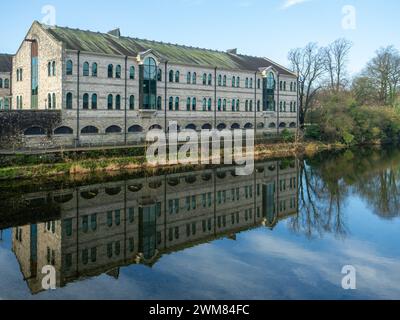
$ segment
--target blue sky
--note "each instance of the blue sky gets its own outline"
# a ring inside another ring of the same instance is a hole
[[[350,71],[354,73],[360,71],[365,64],[379,47],[393,45],[400,50],[400,23],[397,15],[400,10],[400,1],[396,0],[210,0],[155,0],[151,1],[123,0],[106,1],[76,0],[15,0],[2,3],[2,21],[0,31],[0,52],[14,53],[34,20],[43,21],[42,7],[51,4],[55,9],[56,25],[105,32],[116,27],[120,27],[123,35],[222,50],[238,48],[239,53],[268,57],[283,65],[287,65],[287,53],[292,48],[300,47],[311,41],[325,45],[340,37],[344,37],[352,41],[354,45],[351,55]],[[347,4],[355,8],[355,29],[344,29],[341,21],[346,17],[342,10]]]

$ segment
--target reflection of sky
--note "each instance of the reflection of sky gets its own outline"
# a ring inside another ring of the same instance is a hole
[[[358,198],[350,198],[346,210],[347,223],[350,234],[345,240],[337,239],[331,235],[326,235],[321,239],[308,240],[304,236],[292,233],[283,221],[273,232],[263,228],[239,234],[236,241],[225,239],[202,245],[163,257],[152,269],[141,265],[135,265],[121,269],[119,281],[105,275],[71,284],[66,287],[52,292],[47,292],[31,297],[10,247],[10,232],[4,235],[5,241],[0,244],[0,298],[32,298],[45,299],[49,298],[144,299],[322,299],[400,298],[400,253],[396,247],[400,239],[399,229],[400,219],[391,221],[383,220],[369,212]],[[344,291],[341,287],[341,269],[346,264],[354,265],[358,271],[357,283],[358,291]]]

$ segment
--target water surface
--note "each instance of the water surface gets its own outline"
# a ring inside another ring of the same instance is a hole
[[[232,166],[205,170],[132,177],[80,184],[46,184],[29,188],[0,188],[0,299],[324,299],[400,299],[400,210],[400,152],[356,150],[338,154],[323,154],[311,159],[284,159],[259,162],[253,175],[244,177],[235,176]],[[357,290],[343,291],[341,270],[346,265],[353,265],[357,271]],[[53,265],[57,272],[57,290],[47,291],[42,290],[42,268],[46,265]]]

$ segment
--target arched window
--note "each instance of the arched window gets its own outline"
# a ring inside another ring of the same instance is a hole
[[[56,63],[54,60],[52,63],[52,75],[55,76],[56,76]]]
[[[187,75],[187,84],[190,84],[191,82],[191,72],[188,72]]]
[[[249,86],[249,80],[247,77],[245,80],[245,88],[248,88]]]
[[[129,99],[129,108],[130,110],[134,110],[135,108],[135,99],[134,95],[131,95]]]
[[[297,106],[295,101],[293,104],[293,112],[297,112],[296,108]]]
[[[207,124],[209,123],[205,124],[202,126],[203,131],[204,130],[211,130],[212,128],[211,124]]]
[[[252,129],[253,128],[253,124],[249,123],[246,123],[244,127],[246,129]]]
[[[236,123],[234,123],[233,125],[232,123],[231,129],[235,130],[236,129],[240,129],[240,125]]]
[[[122,66],[118,65],[116,67],[116,78],[119,79],[121,78],[121,67]]]
[[[240,77],[237,77],[236,80],[236,87],[239,88],[240,86]]]
[[[42,127],[36,126],[29,128],[24,131],[24,135],[28,136],[32,136],[45,135],[45,131]]]
[[[129,76],[130,80],[134,80],[135,78],[135,67],[133,66],[130,67]]]
[[[158,69],[156,61],[152,57],[148,57],[144,60],[143,67],[143,73],[140,74],[143,78],[142,89],[141,87],[142,93],[141,100],[139,106],[146,110],[156,110],[157,106],[157,71]]]
[[[227,77],[228,76],[224,75],[223,80],[223,86],[226,87],[227,83]]]
[[[50,77],[52,73],[51,68],[51,62],[48,62],[48,67],[47,65],[48,71],[48,76]]]
[[[66,75],[72,75],[73,73],[73,62],[70,60],[68,60],[66,64]]]
[[[220,99],[218,99],[218,111],[221,111],[222,105],[222,100]]]
[[[296,128],[296,124],[297,123],[293,122],[291,123],[290,123],[289,127],[292,128]]]
[[[208,111],[212,111],[212,100],[213,99],[209,98],[208,103]]]
[[[114,125],[109,127],[108,127],[105,132],[106,134],[121,133],[122,131],[121,127]]]
[[[176,97],[175,100],[175,111],[179,111],[179,104],[180,100],[179,102],[179,97]]]
[[[89,64],[88,62],[84,62],[83,67],[83,76],[89,76]]]
[[[283,88],[284,91],[286,91],[287,86],[285,85],[287,85],[286,81],[284,81]]]
[[[290,90],[292,93],[293,89],[293,82],[290,82]]]
[[[115,102],[116,106],[115,105],[116,109],[116,110],[120,110],[121,108],[121,97],[122,96],[118,95],[116,97],[116,104]]]
[[[84,127],[81,131],[81,134],[98,134],[99,132],[98,128],[97,128],[93,126],[88,126]]]
[[[197,74],[198,73],[194,72],[192,78],[192,84],[196,84],[197,82]]]
[[[252,112],[253,110],[253,102],[254,101],[250,100],[249,105],[249,111]]]
[[[130,133],[138,133],[143,132],[143,128],[141,126],[137,125],[134,125],[132,126],[128,129],[129,134]]]
[[[212,84],[212,74],[209,74],[208,77],[208,85],[211,86]]]
[[[232,99],[232,111],[234,112],[236,110],[236,106],[235,99]]]
[[[171,82],[172,83],[174,79],[173,80],[174,76],[174,71],[172,70],[170,70],[169,75],[169,82]]]
[[[240,101],[238,98],[236,101],[236,111],[239,112],[240,110]]]
[[[227,101],[225,98],[223,101],[223,111],[228,111],[226,110],[227,106]]]
[[[162,80],[162,72],[161,68],[158,68],[157,75],[157,79],[160,83]]]
[[[283,113],[283,101],[280,101],[279,109],[281,113],[282,111]]]
[[[287,123],[284,122],[280,123],[279,128],[286,128],[286,124]]]
[[[260,89],[261,89],[261,81],[259,78],[257,81],[257,88]]]
[[[218,78],[218,86],[222,86],[222,75],[219,75]]]
[[[53,109],[56,109],[56,96],[54,92],[52,95],[52,101]],[[22,97],[20,97],[21,103],[22,101]],[[22,108],[22,102],[21,104],[21,110]]]
[[[66,98],[66,109],[72,109],[72,101],[73,97],[72,93],[67,93]]]
[[[180,72],[178,71],[176,71],[175,76],[175,82],[178,83],[180,82]]]
[[[286,112],[286,100],[283,104],[283,112]]]
[[[107,104],[108,110],[112,110],[113,108],[113,95],[111,94],[109,94],[107,100]]]
[[[194,97],[192,100],[192,110],[195,111],[196,111],[197,107],[197,99]]]
[[[96,110],[97,108],[97,94],[92,94],[91,109]]]
[[[207,100],[205,97],[203,100],[203,105],[202,108],[203,106],[203,111],[207,111]]]
[[[273,122],[269,124],[269,128],[272,129],[276,128],[276,124]]]
[[[47,104],[48,109],[51,109],[52,107],[52,96],[49,92],[48,96],[47,100],[48,100],[47,102],[48,106]]]
[[[9,79],[5,79],[4,82],[4,87],[5,89],[9,89]]]
[[[279,86],[281,92],[283,89],[283,81],[280,81]]]
[[[237,77],[233,76],[232,81],[232,87],[235,87],[236,85],[236,78]]]
[[[261,110],[261,103],[259,99],[257,102],[257,111],[260,112]]]
[[[225,123],[220,123],[217,127],[218,130],[223,130],[227,128],[225,127],[227,127]]]
[[[246,100],[245,103],[245,111],[248,112],[249,111],[248,108],[248,100]]]
[[[173,111],[173,97],[170,97],[169,100],[169,110],[172,111]]]
[[[157,103],[157,109],[160,110],[162,109],[162,97],[160,96],[158,96]]]
[[[89,110],[89,94],[85,93],[83,96],[83,109],[87,110],[88,108]]]
[[[290,102],[290,112],[294,112],[292,111],[293,107],[293,104],[294,103]],[[292,85],[292,84],[291,83],[291,85]],[[291,89],[292,91],[292,88]]]
[[[0,78],[0,88],[3,88],[3,80],[4,79]],[[17,79],[18,77],[18,69],[17,71]]]
[[[187,99],[186,110],[189,111],[191,110],[191,99],[189,96]]]
[[[249,83],[250,88],[253,88],[253,80],[254,79],[250,78],[250,85]]]
[[[113,78],[113,71],[114,69],[112,64],[109,64],[108,67],[108,78]]]
[[[97,63],[93,63],[92,66],[92,77],[97,77],[98,75],[98,67]]]
[[[73,130],[69,127],[63,126],[61,127],[60,127],[55,130],[54,129],[54,134],[56,135],[73,134]]]
[[[203,85],[207,85],[207,76],[205,72],[203,75]]]

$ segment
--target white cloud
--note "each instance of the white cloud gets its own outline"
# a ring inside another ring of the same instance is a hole
[[[308,1],[311,1],[309,0],[285,0],[285,3],[283,4],[282,9],[287,9],[296,5],[298,5]]]

